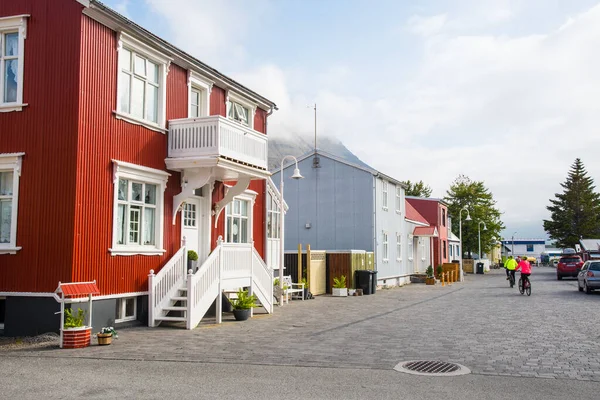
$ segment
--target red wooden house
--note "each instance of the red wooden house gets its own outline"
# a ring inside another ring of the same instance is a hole
[[[448,212],[447,205],[443,200],[434,198],[426,198],[407,196],[406,201],[412,205],[427,221],[431,228],[436,228],[437,232],[437,237],[433,237],[433,255],[432,266],[435,267],[441,264],[449,262],[448,233]]]
[[[99,326],[138,320],[154,326],[164,319],[182,320],[193,328],[221,290],[249,285],[267,309],[272,309],[272,271],[265,265],[266,243],[267,118],[276,108],[274,103],[231,79],[94,0],[22,0],[0,2],[0,248],[0,326],[7,335],[23,335],[58,330],[58,304],[53,293],[59,282],[96,281],[102,293],[94,302],[94,322]],[[199,253],[198,272],[187,277],[187,253],[191,249]]]

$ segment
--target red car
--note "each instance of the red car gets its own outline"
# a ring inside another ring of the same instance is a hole
[[[560,280],[564,277],[577,277],[579,272],[584,264],[583,261],[579,255],[570,254],[568,255],[564,255],[560,257],[557,267],[557,280]]]

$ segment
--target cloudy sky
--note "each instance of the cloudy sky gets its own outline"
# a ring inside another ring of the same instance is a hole
[[[591,177],[600,185],[600,50],[600,2],[587,0],[289,0],[105,0],[107,4],[139,24],[277,103],[280,109],[269,119],[269,135],[314,134],[313,111],[306,106],[316,102],[318,109],[318,134],[337,137],[366,163],[399,180],[422,180],[432,187],[434,196],[443,197],[452,181],[460,174],[486,182],[503,214],[506,237],[545,237],[541,220],[549,216],[545,207],[558,191],[576,157],[581,158]]]

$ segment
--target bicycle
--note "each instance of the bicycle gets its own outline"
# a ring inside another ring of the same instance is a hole
[[[525,293],[529,296],[531,295],[531,283],[528,277],[525,277],[525,279],[521,276],[518,283],[519,291],[522,295]]]
[[[515,281],[514,270],[509,270],[509,279],[510,287],[513,288],[515,284]]]

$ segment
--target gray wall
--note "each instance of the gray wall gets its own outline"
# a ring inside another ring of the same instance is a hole
[[[320,155],[320,168],[313,168],[313,156],[299,162],[299,169],[304,178],[300,180],[290,180],[294,166],[287,167],[284,171],[284,198],[289,207],[285,220],[285,250],[296,250],[299,243],[311,245],[312,250],[342,250],[355,249],[373,251],[373,226],[374,222],[373,209],[373,194],[374,176],[370,173]],[[280,177],[278,173],[273,176],[273,180],[279,189]],[[307,229],[305,223],[310,223],[311,227]]]

